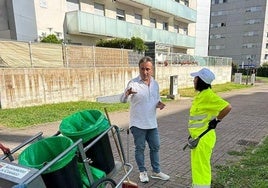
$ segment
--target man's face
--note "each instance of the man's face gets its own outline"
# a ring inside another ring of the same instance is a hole
[[[153,67],[152,63],[148,61],[149,62],[142,63],[140,64],[139,69],[140,75],[143,81],[147,81],[150,80],[151,75],[152,77],[153,71]]]

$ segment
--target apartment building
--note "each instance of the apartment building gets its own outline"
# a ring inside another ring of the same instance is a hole
[[[258,67],[268,61],[268,25],[267,0],[211,0],[211,7],[210,29],[209,40],[209,56],[218,56],[231,57],[234,63],[244,68],[254,66]]]
[[[209,34],[210,10],[211,4],[211,0],[203,0],[201,1],[197,1],[197,11],[196,30],[196,36],[195,55],[198,56],[204,56],[202,57],[208,56],[208,50]]]
[[[194,54],[195,44],[196,3],[196,0],[100,0],[56,0],[0,0],[0,11],[3,15],[0,19],[0,38],[4,38],[25,41],[38,41],[44,36],[51,34],[55,34],[69,44],[90,45],[95,45],[100,39],[140,37],[147,42],[155,41],[159,47],[171,52],[181,53]]]

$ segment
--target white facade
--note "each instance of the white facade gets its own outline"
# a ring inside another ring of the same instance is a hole
[[[196,32],[196,38],[195,55],[200,56],[207,56],[208,54],[208,50],[209,32],[210,14],[211,0],[204,0],[202,1],[197,1],[197,13]]]

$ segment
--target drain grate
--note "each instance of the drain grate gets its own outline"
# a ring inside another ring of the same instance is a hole
[[[254,141],[246,140],[241,139],[243,140],[238,140],[236,144],[246,146],[254,146],[258,145],[258,142]]]

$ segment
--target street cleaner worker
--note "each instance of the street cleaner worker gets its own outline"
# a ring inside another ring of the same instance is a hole
[[[210,188],[212,176],[211,171],[211,158],[212,152],[216,142],[216,133],[215,129],[218,123],[220,123],[225,116],[231,111],[231,105],[225,100],[212,91],[211,84],[215,77],[214,73],[206,68],[204,68],[199,71],[190,74],[194,79],[194,89],[198,92],[193,101],[190,110],[189,120],[188,125],[188,129],[190,136],[189,138],[193,139],[198,138],[201,133],[208,129],[209,130],[199,141],[195,148],[191,148],[191,161],[192,183],[192,188]]]

